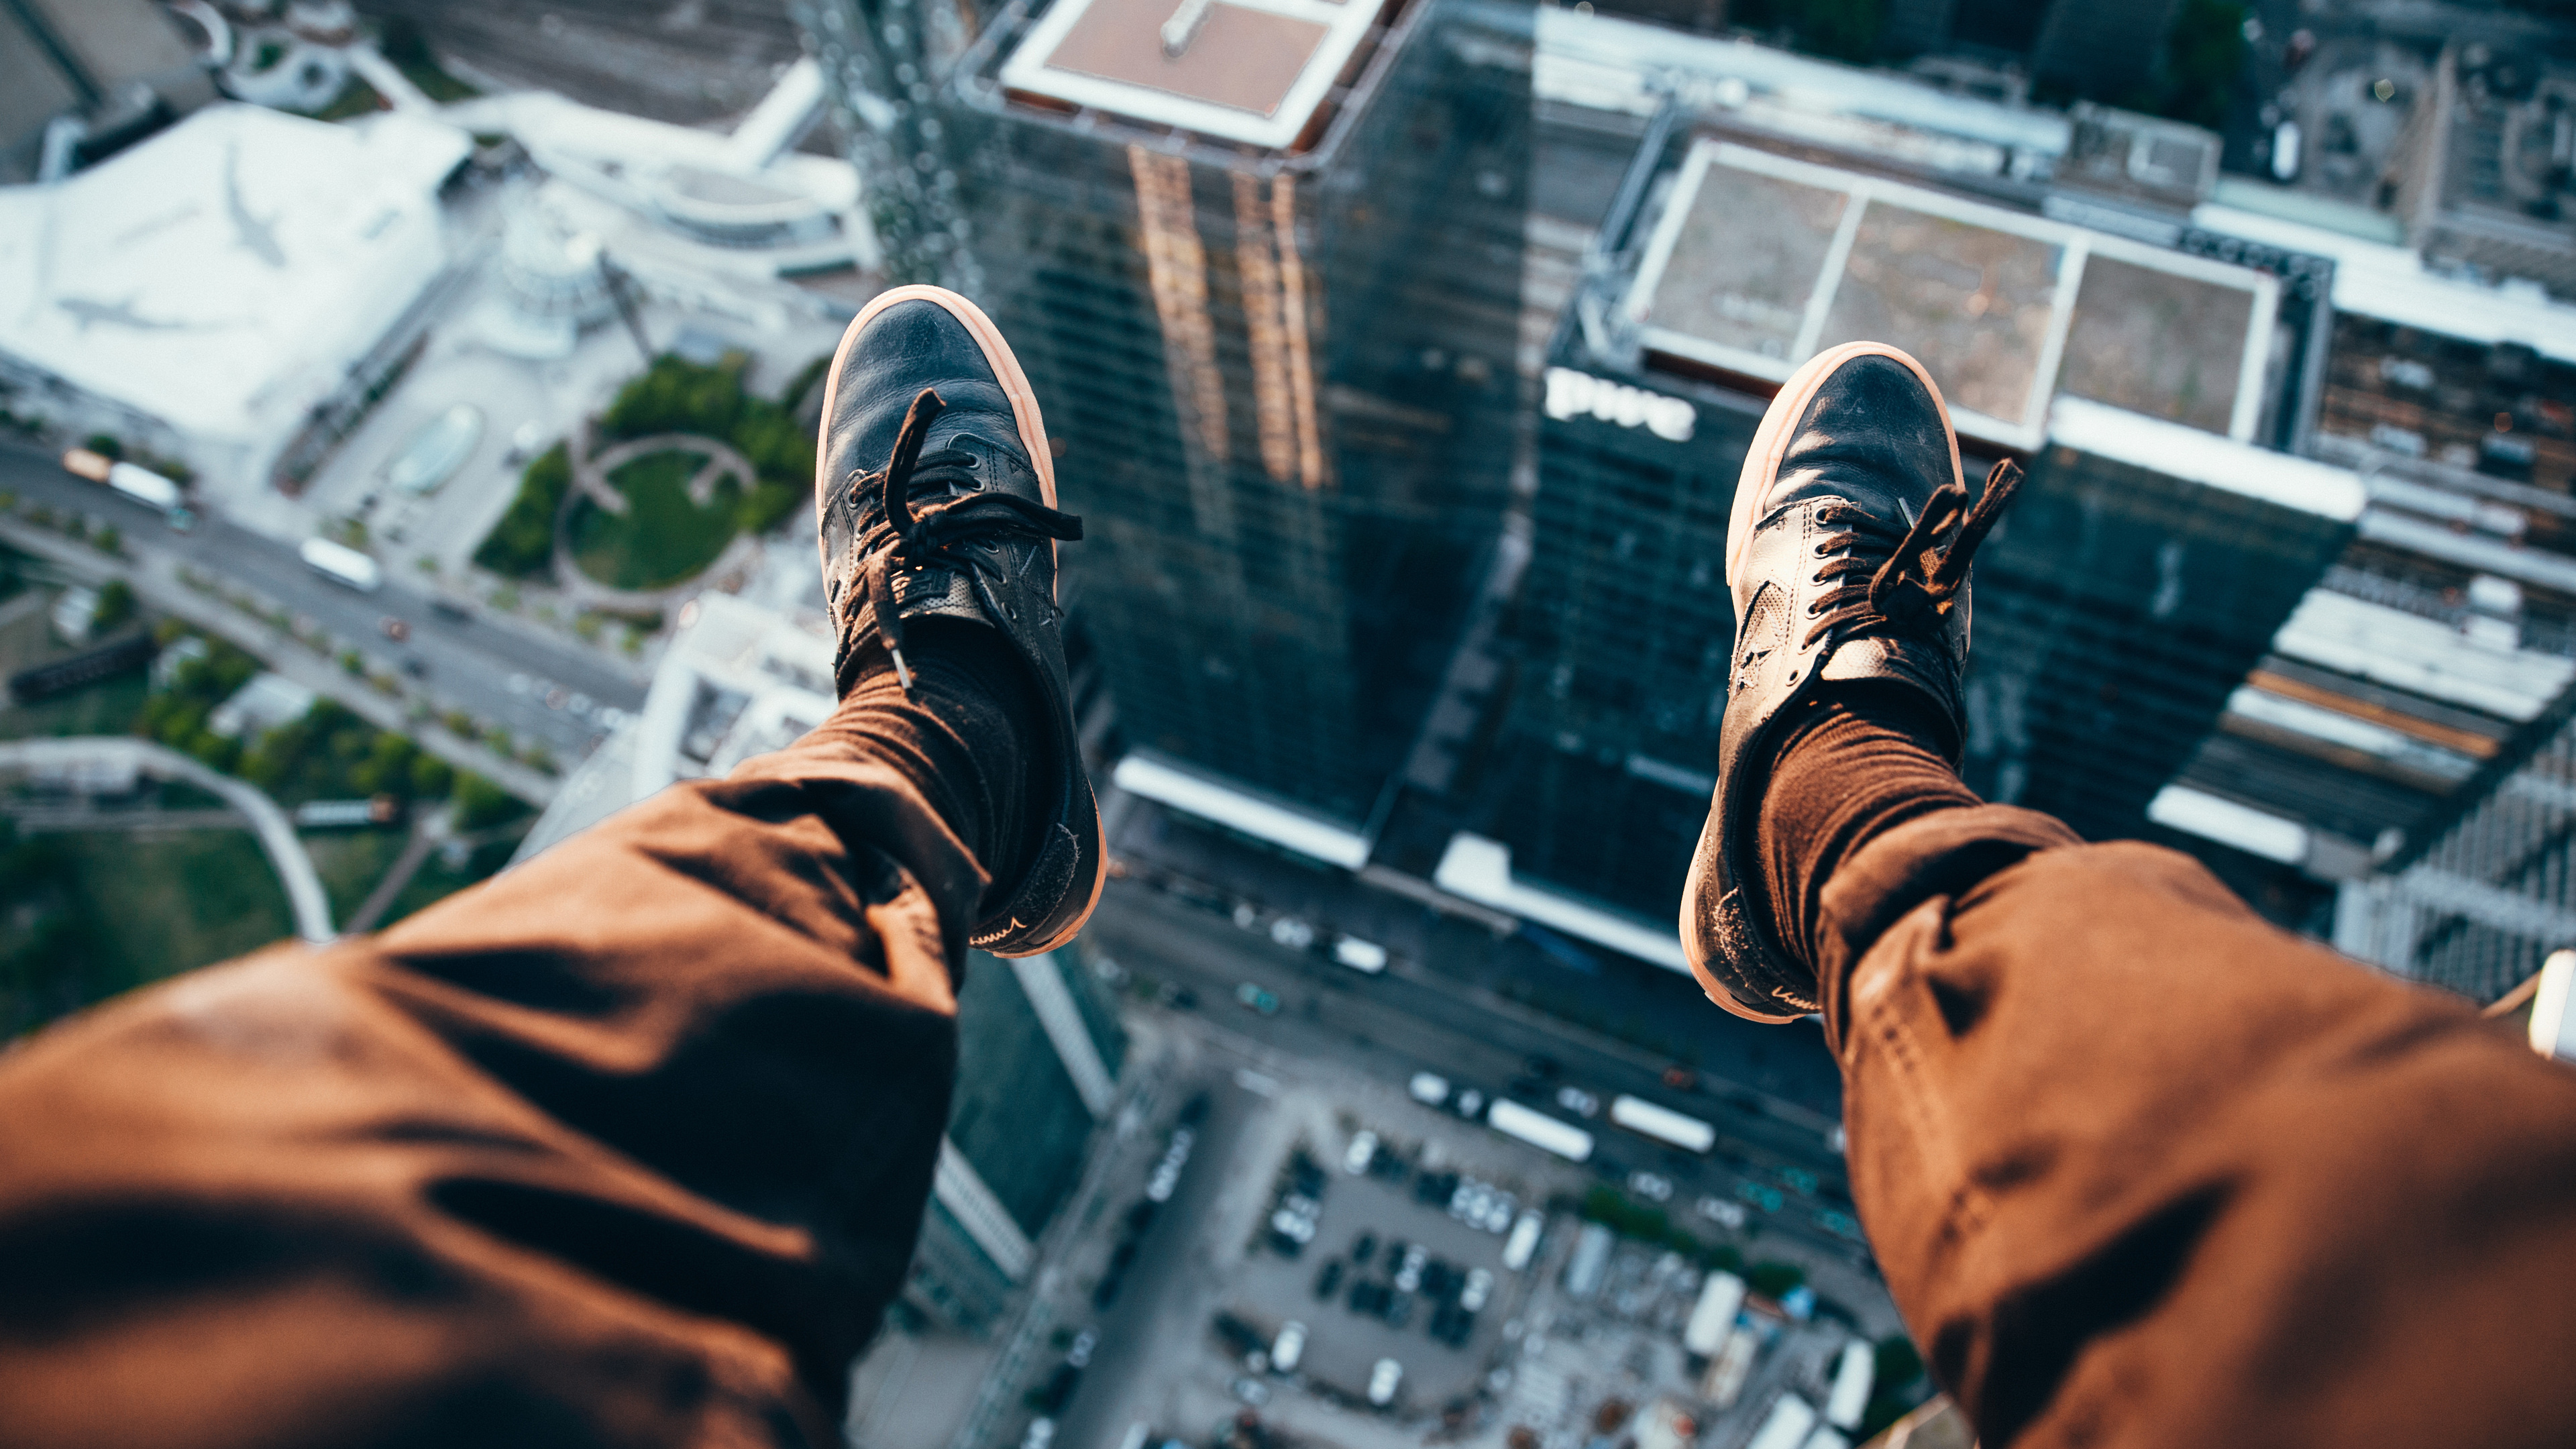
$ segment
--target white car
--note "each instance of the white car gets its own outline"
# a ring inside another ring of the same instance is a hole
[[[1292,1320],[1283,1324],[1274,1339],[1270,1352],[1270,1366],[1273,1371],[1283,1375],[1294,1373],[1301,1359],[1307,1336],[1307,1328],[1300,1322]]]
[[[1741,1229],[1745,1224],[1747,1216],[1745,1208],[1740,1204],[1724,1200],[1714,1196],[1702,1196],[1695,1207],[1700,1215],[1731,1230]]]
[[[1492,1272],[1479,1266],[1470,1271],[1462,1288],[1458,1302],[1461,1309],[1471,1313],[1481,1311],[1489,1301],[1495,1281]]]
[[[1651,1201],[1660,1203],[1669,1199],[1673,1193],[1673,1184],[1667,1179],[1651,1172],[1641,1170],[1631,1174],[1628,1183],[1630,1190]]]
[[[1454,1109],[1462,1118],[1472,1121],[1481,1119],[1488,1099],[1480,1089],[1468,1088],[1461,1091],[1455,1100]]]
[[[1372,975],[1384,972],[1388,964],[1388,954],[1384,947],[1363,939],[1345,935],[1337,938],[1334,947],[1334,957],[1338,963],[1363,973]]]
[[[1378,1361],[1372,1371],[1367,1388],[1367,1401],[1374,1406],[1383,1408],[1391,1404],[1402,1379],[1403,1368],[1396,1360],[1386,1358]]]
[[[1364,1129],[1354,1134],[1347,1149],[1343,1163],[1346,1173],[1353,1175],[1364,1175],[1373,1162],[1380,1141],[1374,1132]]]
[[[1054,1440],[1055,1426],[1053,1419],[1042,1417],[1033,1421],[1029,1426],[1021,1443],[1021,1449],[1048,1449]]]
[[[1270,1397],[1270,1387],[1257,1379],[1249,1377],[1238,1377],[1230,1387],[1234,1396],[1247,1405],[1257,1408],[1266,1404]]]
[[[1305,922],[1292,917],[1281,916],[1272,922],[1269,933],[1274,942],[1290,950],[1303,951],[1312,945],[1316,936],[1314,928]]]
[[[1560,1108],[1577,1116],[1588,1119],[1597,1116],[1600,1109],[1599,1099],[1593,1094],[1572,1086],[1559,1087],[1555,1097],[1556,1103]]]
[[[1415,1072],[1408,1085],[1409,1094],[1416,1100],[1430,1106],[1439,1106],[1447,1100],[1450,1092],[1450,1084],[1445,1078],[1431,1072]]]
[[[1393,1280],[1396,1291],[1409,1294],[1419,1290],[1424,1269],[1428,1261],[1427,1250],[1419,1244],[1409,1246],[1398,1271]]]
[[[1314,1218],[1283,1207],[1274,1213],[1271,1222],[1272,1230],[1301,1246],[1311,1243],[1318,1231]]]

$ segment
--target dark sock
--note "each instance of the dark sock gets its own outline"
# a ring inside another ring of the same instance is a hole
[[[868,663],[845,696],[838,722],[879,742],[886,761],[908,777],[984,866],[996,889],[1008,889],[1019,882],[1034,851],[1024,817],[1029,749],[1043,737],[1038,728],[1038,698],[1025,670],[1001,634],[965,621],[933,618],[907,622],[905,656],[914,685],[908,696],[889,660]]]
[[[1823,885],[1844,860],[1887,829],[1934,810],[1981,804],[1946,761],[1940,745],[1946,733],[1933,705],[1910,689],[1862,684],[1833,688],[1807,705],[1782,738],[1758,813],[1757,847],[1768,898],[1783,942],[1810,965],[1817,959],[1816,931]]]

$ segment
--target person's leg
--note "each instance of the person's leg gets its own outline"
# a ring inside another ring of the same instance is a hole
[[[845,636],[842,707],[816,733],[721,780],[680,785],[378,936],[315,951],[291,945],[177,979],[52,1028],[0,1059],[0,1438],[17,1445],[822,1444],[833,1442],[849,1364],[902,1284],[940,1150],[956,1053],[954,984],[970,937],[1020,955],[1071,935],[1096,889],[1067,840],[1089,803],[1047,638],[1054,567],[1044,532],[1072,526],[1045,508],[1008,505],[954,517],[956,456],[977,454],[977,482],[1004,491],[1034,479],[1014,398],[943,298],[944,316],[898,313],[899,346],[844,347],[842,409],[826,413],[824,516],[840,530],[826,569]],[[900,554],[883,519],[889,480],[983,555],[980,595],[1012,604],[1008,620],[985,620],[936,563]],[[899,672],[852,577],[892,554],[881,574],[912,619]],[[888,465],[912,397],[899,384],[927,375],[948,399],[943,426]]]
[[[1861,1218],[1906,1319],[1987,1444],[2561,1445],[2576,1437],[2576,1304],[2546,1286],[2576,1280],[2576,1074],[2544,1061],[2454,999],[2394,982],[2263,922],[2188,856],[2139,843],[2081,845],[2032,811],[1955,803],[1955,786],[1912,794],[1923,810],[1831,861],[1805,955],[1818,966],[1828,1034],[1845,1072],[1851,1178]],[[1790,792],[1941,767],[1940,757],[1899,740],[1874,739],[1865,758],[1812,735],[1779,761],[1780,816],[1803,816]],[[1884,810],[1912,792],[1862,789]]]
[[[1955,780],[1956,678],[1938,663],[1965,653],[1965,607],[1916,613],[1828,593],[1833,581],[1886,561],[1849,512],[1939,518],[1938,478],[1906,485],[1900,471],[1938,472],[1938,445],[1868,444],[1870,419],[1939,401],[1864,353],[1875,379],[1792,382],[1773,453],[1747,464],[1761,533],[1731,576],[1749,636],[1729,704],[1730,752],[1683,926],[1702,978],[1722,1005],[1755,1017],[1818,1006],[1842,1069],[1854,1197],[1891,1289],[1941,1384],[1957,1396],[1987,1445],[2539,1445],[2576,1440],[2576,1305],[2555,1288],[2576,1273],[2576,1080],[2445,997],[2396,983],[2264,923],[2187,856],[2140,844],[2086,845],[2046,815],[1978,802]],[[1763,591],[1823,598],[1824,634],[1761,633]],[[1936,527],[1928,574],[1964,581],[1961,536]]]

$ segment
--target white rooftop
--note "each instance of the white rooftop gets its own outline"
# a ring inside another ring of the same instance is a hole
[[[327,124],[248,105],[217,105],[62,183],[0,188],[0,353],[208,441],[264,448],[279,446],[436,277],[446,262],[437,189],[471,149],[465,132],[434,122],[392,113],[353,124]]]
[[[1473,833],[1454,834],[1434,872],[1433,883],[1442,891],[1610,948],[1672,971],[1687,973],[1690,969],[1675,926],[1653,924],[1517,879],[1512,872],[1508,845]]]
[[[2060,395],[2050,404],[2048,436],[2051,443],[2347,523],[2360,517],[2368,500],[2365,487],[2354,472],[2298,456],[2277,452],[2068,395]]]
[[[2331,302],[2337,311],[2368,316],[2482,344],[2520,343],[2558,361],[2576,363],[2576,306],[2552,300],[2536,283],[2507,284],[2493,287],[2427,270],[2416,252],[2298,222],[2212,204],[2195,210],[2194,224],[2208,230],[2329,257],[2337,264]]]

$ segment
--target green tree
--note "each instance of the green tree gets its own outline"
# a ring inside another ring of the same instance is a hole
[[[101,588],[91,628],[93,636],[102,636],[122,626],[134,618],[138,609],[136,596],[130,584],[122,578],[108,580]]]
[[[1776,1299],[1799,1287],[1805,1279],[1804,1269],[1798,1265],[1775,1260],[1768,1260],[1752,1265],[1746,1275],[1748,1288],[1751,1292]]]
[[[568,447],[560,442],[529,464],[509,508],[476,550],[475,563],[505,577],[520,578],[542,573],[552,565],[555,523],[573,479]]]
[[[2225,125],[2236,82],[2242,70],[2247,49],[2243,28],[2246,16],[2244,7],[2225,0],[2182,0],[2165,38],[2152,109],[2162,115],[2215,130]]]
[[[454,787],[455,771],[445,761],[425,752],[414,754],[410,767],[410,793],[414,798],[429,799],[448,795]]]
[[[505,822],[524,812],[525,807],[495,783],[477,773],[461,772],[456,776],[452,799],[455,805],[457,829],[475,831]]]

